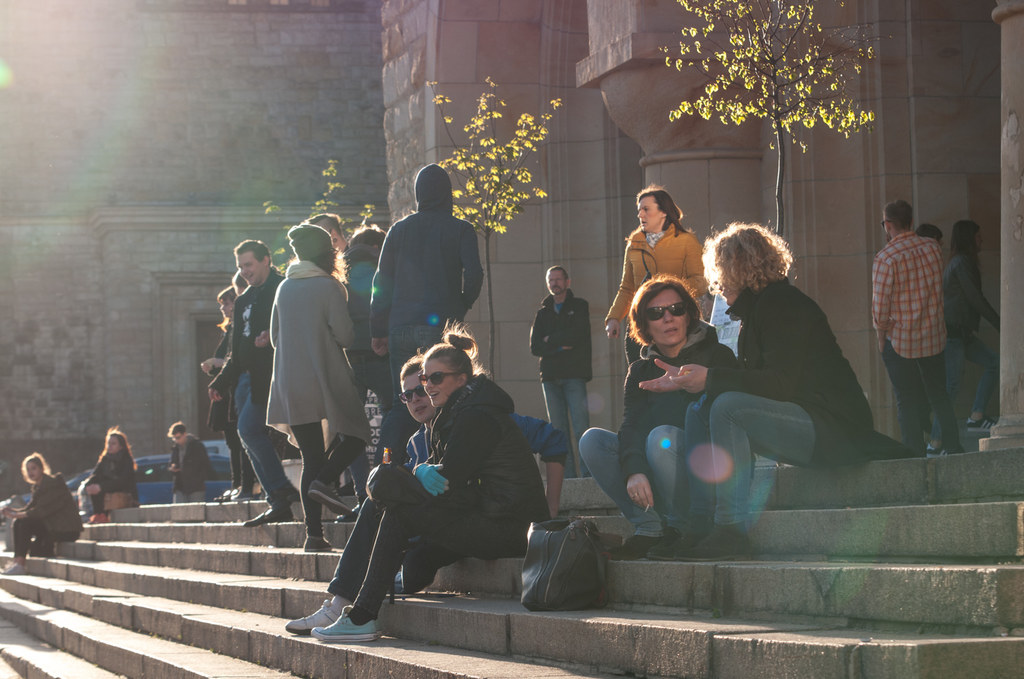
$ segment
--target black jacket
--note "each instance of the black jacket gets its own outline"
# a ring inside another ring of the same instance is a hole
[[[641,359],[630,365],[625,382],[623,419],[619,432],[619,455],[624,479],[635,473],[643,473],[650,478],[652,473],[646,458],[646,440],[651,430],[662,425],[671,425],[683,430],[687,408],[701,396],[684,391],[654,392],[643,390],[639,387],[640,382],[656,379],[666,372],[654,363],[656,357],[676,367],[687,364],[696,364],[708,367],[736,367],[736,359],[731,350],[718,342],[717,334],[713,326],[700,322],[688,335],[687,342],[675,358],[664,357],[652,345],[641,349]]]
[[[212,469],[206,448],[196,437],[190,434],[187,438],[184,450],[177,443],[173,444],[170,460],[170,464],[177,464],[181,470],[173,473],[172,491],[178,491],[186,493],[205,491],[205,482],[212,474]]]
[[[137,491],[135,473],[135,461],[127,450],[122,450],[116,453],[106,455],[98,463],[86,484],[95,483],[99,485],[103,493],[115,492],[127,492],[137,499]]]
[[[979,267],[967,257],[957,253],[950,261],[943,274],[944,318],[950,337],[964,337],[968,334],[978,332],[980,325],[980,319],[983,315],[996,329],[1000,330],[1000,316],[984,296],[981,286],[981,276]]]
[[[531,329],[530,344],[532,354],[539,357],[540,376],[542,381],[573,378],[589,381],[592,377],[592,356],[589,305],[585,299],[575,297],[569,289],[559,313],[555,312],[553,295],[549,295],[544,299]],[[572,347],[562,351],[563,346]]]
[[[348,247],[343,254],[346,270],[346,288],[348,292],[348,310],[352,321],[355,338],[351,345],[346,348],[346,353],[361,352],[372,352],[370,325],[370,307],[372,284],[379,260],[379,249],[363,244]]]
[[[756,295],[748,288],[741,293],[729,313],[743,320],[738,342],[739,368],[714,368],[709,371],[706,389],[711,399],[724,392],[735,391],[797,404],[809,414],[814,424],[816,440],[811,466],[830,466],[857,463],[872,459],[911,456],[909,449],[874,431],[872,415],[866,398],[850,365],[843,355],[824,313],[812,299],[785,280],[771,283]]]
[[[441,472],[449,481],[449,491],[437,497],[437,501],[491,518],[510,518],[522,520],[525,524],[550,518],[542,483],[532,451],[523,433],[510,416],[514,408],[511,397],[487,377],[477,376],[451,395],[447,403],[439,410],[431,424],[430,463],[443,465]]]
[[[82,532],[82,526],[78,507],[62,475],[58,473],[52,476],[44,474],[38,483],[33,485],[31,498],[24,511],[30,518],[41,519],[51,533],[69,534]]]
[[[251,399],[254,404],[263,405],[267,403],[274,362],[274,351],[269,343],[260,349],[254,345],[256,337],[265,330],[269,330],[271,314],[277,289],[285,277],[272,267],[267,278],[261,286],[247,288],[236,301],[233,314],[231,338],[231,351],[228,360],[210,385],[224,397],[232,390],[241,374],[249,372],[251,382]],[[248,337],[245,331],[247,323],[243,313],[252,306],[248,321]]]

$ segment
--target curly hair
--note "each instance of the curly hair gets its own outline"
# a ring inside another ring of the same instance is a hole
[[[453,372],[464,374],[468,378],[487,373],[478,359],[479,347],[466,325],[460,322],[450,321],[445,327],[442,334],[442,341],[429,349],[423,357],[423,365],[434,359],[442,360]]]
[[[666,290],[673,290],[678,293],[685,308],[687,323],[686,327],[688,333],[695,330],[698,322],[702,317],[701,310],[686,282],[676,276],[664,274],[659,274],[642,284],[635,294],[629,312],[630,325],[629,336],[640,345],[650,345],[654,342],[652,336],[648,329],[649,324],[645,312],[653,298]]]
[[[712,235],[705,244],[703,258],[705,273],[709,281],[709,289],[714,293],[721,293],[726,287],[738,293],[749,287],[756,294],[770,283],[786,279],[794,258],[785,240],[772,231],[758,224],[742,223],[731,223],[724,231]]]

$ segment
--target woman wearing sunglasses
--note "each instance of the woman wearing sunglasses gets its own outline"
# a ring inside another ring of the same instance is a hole
[[[410,538],[419,535],[423,547],[452,558],[473,557],[484,559],[524,556],[527,544],[527,531],[531,522],[545,520],[549,514],[540,475],[526,439],[512,419],[513,399],[486,376],[476,360],[477,344],[462,324],[452,324],[443,331],[443,340],[425,353],[420,381],[432,405],[438,410],[431,424],[429,461],[416,466],[413,474],[424,490],[421,498],[389,504],[383,512],[364,577],[351,577],[334,592],[348,604],[334,624],[312,629],[312,636],[328,642],[370,641],[379,635],[376,620],[381,604],[403,562],[403,554]]]
[[[666,374],[641,384],[641,388],[661,393],[681,389],[693,394],[706,391],[706,400],[686,413],[685,433],[691,496],[690,531],[658,555],[663,558],[695,561],[748,558],[752,549],[747,537],[753,452],[791,465],[824,467],[858,463],[869,459],[910,455],[910,450],[874,431],[869,405],[852,369],[842,353],[823,311],[813,300],[788,282],[787,275],[794,258],[783,238],[757,224],[733,224],[706,242],[704,260],[714,290],[720,291],[730,305],[729,313],[743,320],[738,342],[739,366],[678,365],[657,361]]]
[[[698,364],[708,366],[733,366],[736,360],[730,350],[719,343],[714,328],[702,321],[699,307],[684,282],[675,276],[659,275],[641,285],[630,308],[630,331],[641,348],[640,359],[630,365],[625,384],[623,420],[618,433],[596,428],[589,429],[580,440],[580,452],[600,487],[616,504],[633,526],[634,534],[610,554],[612,559],[626,560],[642,558],[656,545],[671,542],[686,530],[687,497],[684,474],[677,474],[677,465],[682,453],[684,420],[687,408],[698,396],[681,391],[658,393],[642,390],[639,383],[662,376],[665,371],[654,363],[657,358],[670,365]]]
[[[317,479],[337,480],[342,471],[359,455],[364,454],[370,437],[370,429],[351,368],[342,350],[354,341],[353,325],[348,310],[345,288],[334,275],[336,268],[336,253],[329,234],[319,226],[302,224],[290,228],[288,237],[296,258],[288,266],[285,279],[278,288],[271,315],[270,336],[274,349],[274,366],[267,412],[267,424],[287,434],[300,449],[303,463],[300,487],[306,532],[304,548],[307,552],[331,551],[331,545],[324,539],[321,504],[309,495],[310,485]],[[280,516],[265,516],[266,522],[292,520],[290,507]],[[326,446],[340,435],[342,440],[328,454]]]
[[[659,274],[675,275],[683,279],[697,300],[707,292],[701,253],[701,245],[691,228],[682,226],[683,213],[668,193],[661,186],[651,184],[637,194],[637,203],[639,226],[627,237],[622,276],[619,289],[606,316],[605,330],[609,338],[617,338],[622,330],[622,322],[628,314],[636,292],[642,283]],[[626,357],[629,364],[639,359],[640,345],[634,339],[633,332],[628,332],[626,339]]]

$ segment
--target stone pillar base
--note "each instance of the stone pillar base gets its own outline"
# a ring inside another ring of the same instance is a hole
[[[1024,449],[1024,416],[1010,415],[1003,415],[996,425],[992,427],[989,438],[979,439],[979,451],[993,451],[1020,448]]]

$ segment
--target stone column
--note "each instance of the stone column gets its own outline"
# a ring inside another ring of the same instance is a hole
[[[1024,316],[1019,305],[1020,295],[1024,288],[1024,129],[1024,0],[999,0],[992,19],[1001,27],[1001,249],[1000,417],[998,425],[992,428],[990,438],[979,441],[981,450],[996,450],[1024,446]]]

